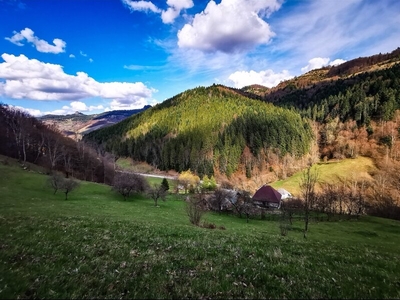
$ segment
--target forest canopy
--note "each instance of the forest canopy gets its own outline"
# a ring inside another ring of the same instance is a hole
[[[272,104],[250,99],[221,86],[215,85],[207,88],[199,87],[180,94],[142,113],[127,119],[113,126],[90,133],[84,138],[104,145],[106,150],[121,156],[128,156],[139,161],[145,161],[163,170],[173,169],[180,172],[189,169],[201,175],[205,174],[212,175],[216,169],[221,173],[229,176],[236,171],[241,163],[245,148],[250,148],[253,158],[270,150],[281,156],[288,154],[299,157],[308,152],[312,136],[310,125],[298,113],[288,109],[277,107]]]

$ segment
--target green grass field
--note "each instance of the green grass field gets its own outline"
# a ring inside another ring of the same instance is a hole
[[[400,223],[395,221],[366,217],[359,220],[318,223],[311,223],[308,238],[303,240],[301,221],[297,221],[286,236],[280,236],[278,221],[247,220],[232,216],[209,213],[204,216],[206,221],[226,228],[226,230],[197,228],[190,224],[185,212],[182,197],[171,195],[156,208],[150,199],[137,195],[126,201],[107,186],[83,182],[78,190],[71,192],[68,202],[60,192],[55,195],[45,186],[46,176],[11,165],[0,165],[0,298],[249,298],[400,298]]]
[[[336,161],[324,163],[320,163],[313,165],[312,170],[317,171],[319,178],[319,182],[326,182],[330,183],[338,181],[338,177],[350,180],[371,180],[369,173],[377,169],[376,168],[371,158],[361,157],[361,156],[354,159],[345,159],[340,161]],[[277,181],[271,184],[274,188],[284,188],[294,195],[298,196],[300,193],[300,184],[303,172],[299,172],[284,180]]]

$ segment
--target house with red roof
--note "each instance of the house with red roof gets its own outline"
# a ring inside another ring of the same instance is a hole
[[[259,188],[253,196],[252,199],[253,199],[253,203],[258,206],[268,208],[280,208],[282,196],[279,192],[272,187],[268,185],[263,185],[263,186]]]

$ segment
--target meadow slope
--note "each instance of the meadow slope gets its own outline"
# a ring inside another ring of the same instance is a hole
[[[205,216],[206,221],[225,226],[226,230],[198,228],[190,225],[184,209],[184,202],[177,195],[170,195],[168,201],[160,203],[160,207],[154,207],[153,202],[145,197],[137,195],[124,202],[121,196],[112,192],[108,186],[84,182],[79,189],[71,193],[67,202],[61,193],[54,194],[45,186],[46,176],[11,165],[0,164],[0,298],[220,298],[400,298],[400,223],[396,221],[366,217],[359,220],[311,224],[308,239],[302,239],[302,223],[297,221],[287,236],[280,236],[278,221],[252,220],[248,223],[237,217],[210,213]]]

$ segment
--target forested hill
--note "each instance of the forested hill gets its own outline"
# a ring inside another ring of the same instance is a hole
[[[242,167],[249,177],[256,160],[268,153],[274,153],[279,156],[287,154],[299,157],[309,150],[312,135],[308,122],[302,119],[299,114],[293,111],[256,100],[249,99],[225,87],[215,85],[207,88],[201,87],[186,91],[137,115],[131,117],[113,126],[89,133],[84,138],[104,145],[107,150],[123,156],[129,156],[136,160],[145,161],[163,170],[174,169],[178,171],[190,169],[200,174],[212,175],[215,171],[229,176]]]
[[[327,67],[311,71],[299,77],[283,82],[275,88],[268,91],[262,98],[279,106],[295,108],[304,116],[320,122],[326,122],[337,117],[342,121],[355,120],[360,125],[368,125],[371,120],[383,120],[387,121],[393,118],[395,110],[400,108],[400,47],[390,54],[380,54],[369,57],[355,59],[334,67]]]

